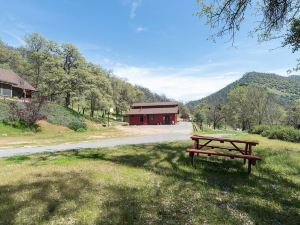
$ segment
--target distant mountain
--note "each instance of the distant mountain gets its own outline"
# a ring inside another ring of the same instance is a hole
[[[279,103],[286,106],[296,99],[300,99],[300,76],[296,75],[292,75],[288,77],[284,77],[276,74],[269,73],[247,72],[243,77],[236,81],[228,85],[222,89],[202,99],[194,101],[187,103],[188,107],[192,109],[201,103],[205,102],[211,104],[226,103],[228,94],[231,90],[238,86],[245,85],[254,85],[261,86],[267,88],[270,92],[275,94],[277,96]]]

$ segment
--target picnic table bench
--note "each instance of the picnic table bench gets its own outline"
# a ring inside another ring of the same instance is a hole
[[[209,156],[219,156],[230,157],[231,159],[236,158],[244,159],[244,165],[248,159],[248,174],[252,173],[251,172],[251,166],[256,164],[256,161],[261,160],[261,158],[252,154],[252,147],[258,145],[258,143],[251,141],[241,140],[226,138],[208,136],[198,135],[194,135],[190,137],[194,142],[193,148],[188,148],[186,151],[190,154],[191,162],[194,167],[194,159],[195,154],[199,155],[200,154],[205,154]],[[227,153],[216,151],[212,151],[209,149],[222,149],[230,151],[235,151],[239,153]],[[222,144],[227,143],[231,144],[229,146],[221,145],[217,145],[214,143],[220,143]],[[243,148],[237,145],[244,145]]]

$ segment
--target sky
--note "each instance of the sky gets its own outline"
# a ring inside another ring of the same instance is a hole
[[[255,37],[249,37],[249,30],[253,25],[250,20],[244,24],[243,28],[237,36],[234,45],[227,38],[219,39],[215,42],[208,38],[214,31],[205,25],[205,21],[194,15],[200,10],[196,0],[65,0],[18,0],[0,0],[0,39],[6,43],[16,47],[24,45],[24,36],[30,33],[37,32],[49,39],[62,43],[71,43],[76,45],[80,51],[88,60],[114,72],[118,76],[125,79],[131,83],[141,85],[153,91],[173,99],[185,102],[202,98],[220,89],[230,83],[240,78],[244,74],[251,71],[276,73],[287,77],[287,70],[293,68],[296,64],[297,54],[292,54],[290,48],[281,48],[280,39],[270,42],[258,43]]]

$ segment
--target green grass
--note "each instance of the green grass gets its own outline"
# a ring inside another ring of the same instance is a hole
[[[0,224],[157,224],[299,224],[300,218],[300,145],[276,140],[271,140],[255,135],[243,135],[237,137],[260,141],[259,146],[254,148],[254,153],[264,158],[253,169],[251,176],[247,176],[246,170],[241,160],[201,156],[196,159],[196,169],[191,166],[185,149],[193,143],[189,142],[181,142],[127,146],[112,148],[68,151],[64,152],[38,154],[30,156],[17,156],[0,160]]]
[[[0,122],[0,138],[3,137],[12,136],[31,135],[35,133],[29,129],[25,129],[15,128],[11,126],[7,125],[4,124]]]
[[[215,130],[205,125],[202,131],[197,125],[197,130],[194,130],[194,134],[202,135],[209,134],[216,134],[233,135],[239,135],[248,134],[245,132],[243,132],[231,129],[232,128],[222,129],[215,129]]]
[[[10,126],[7,126],[0,122],[0,147],[8,147],[31,146],[43,146],[74,142],[96,140],[108,138],[128,136],[132,134],[126,133],[114,127],[103,127],[102,125],[86,120],[85,122],[87,125],[87,130],[83,130],[82,132],[77,132],[65,127],[51,124],[45,121],[39,121],[40,131],[35,133],[27,129],[14,128]]]

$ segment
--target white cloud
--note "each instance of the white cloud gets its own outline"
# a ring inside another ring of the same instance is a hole
[[[147,28],[142,26],[138,26],[135,30],[137,33],[144,32],[146,32],[148,29]]]
[[[151,90],[160,94],[165,94],[167,97],[182,101],[197,100],[215,92],[241,77],[243,73],[239,71],[229,71],[221,73],[215,72],[228,63],[211,63],[198,66],[176,68],[174,67],[138,67],[121,64],[116,64],[113,70],[116,75],[120,77],[125,78],[131,83],[141,85],[150,89]]]
[[[136,13],[137,9],[140,5],[142,1],[140,0],[131,0],[130,3],[130,18],[133,19],[136,17]]]

